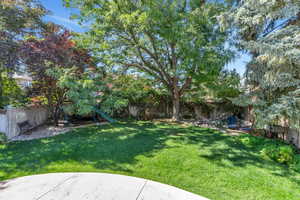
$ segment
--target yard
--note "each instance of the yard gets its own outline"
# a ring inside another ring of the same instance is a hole
[[[209,129],[171,123],[153,122],[121,122],[112,125],[108,125],[78,129],[67,134],[49,138],[23,142],[16,142],[5,145],[0,145],[0,181],[16,177],[35,174],[57,172],[103,172],[121,174],[145,178],[172,185],[206,197],[210,199],[221,200],[243,199],[252,200],[278,199],[296,200],[300,199],[300,174],[293,171],[285,166],[269,160],[262,159],[257,145],[246,145],[241,142],[244,136],[231,136]],[[267,139],[257,138],[263,142]]]

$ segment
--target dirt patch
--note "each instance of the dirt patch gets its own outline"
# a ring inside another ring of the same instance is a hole
[[[61,127],[45,125],[35,129],[29,133],[20,135],[11,139],[10,141],[24,141],[36,139],[51,137],[62,134],[64,134],[72,130],[72,129],[88,127],[88,126],[101,125],[107,124],[107,122],[102,122],[104,123],[96,123],[80,125],[69,127]]]

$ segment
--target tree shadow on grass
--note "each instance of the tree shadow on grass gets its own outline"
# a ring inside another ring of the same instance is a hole
[[[164,129],[150,122],[138,123],[127,122],[127,123],[120,123],[98,127],[92,127],[75,130],[67,134],[49,138],[23,142],[16,142],[8,144],[6,148],[0,149],[0,180],[13,177],[20,172],[27,174],[33,174],[47,172],[47,168],[56,165],[66,165],[65,171],[80,170],[80,166],[74,168],[74,166],[68,167],[68,162],[87,166],[101,170],[110,170],[130,173],[132,169],[128,168],[128,164],[134,164],[138,155],[150,156],[157,151],[163,148],[167,148],[165,142],[170,134],[174,132],[174,129]],[[5,173],[1,177],[1,171]],[[62,166],[59,170],[63,170]]]
[[[199,147],[199,156],[208,160],[222,167],[230,168],[254,166],[270,170],[274,175],[287,177],[292,181],[300,185],[299,180],[294,177],[294,173],[286,167],[273,162],[262,159],[257,148],[245,145],[236,139],[236,136],[229,136],[213,130],[197,127],[186,127],[164,123],[140,122],[127,122],[101,126],[78,129],[64,135],[60,135],[55,137],[23,142],[16,142],[8,144],[5,148],[0,148],[0,180],[6,179],[22,175],[27,175],[59,171],[59,172],[70,171],[113,171],[119,173],[132,174],[132,165],[138,162],[136,157],[142,155],[148,157],[154,156],[156,152],[168,148],[173,148],[166,144],[166,140],[173,140],[177,144],[191,144]]]
[[[271,171],[271,174],[275,175],[279,177],[285,177],[297,184],[300,185],[300,177],[298,173],[291,169],[286,165],[277,163],[273,161],[269,160],[263,158],[260,152],[263,144],[268,143],[274,142],[268,139],[260,138],[255,138],[255,140],[259,142],[257,143],[246,145],[241,142],[241,136],[232,136],[209,129],[204,130],[206,131],[192,131],[187,135],[183,136],[186,138],[187,143],[199,145],[200,152],[202,152],[199,156],[208,160],[222,167],[230,168],[234,168],[238,167],[240,168],[252,166],[258,167],[264,169]],[[201,151],[201,149],[205,149],[205,151]],[[249,137],[255,137],[253,136],[246,136]]]

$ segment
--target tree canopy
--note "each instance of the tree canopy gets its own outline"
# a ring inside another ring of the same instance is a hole
[[[179,105],[180,99],[185,92],[191,85],[193,79],[201,77],[194,75],[203,75],[202,77],[214,73],[218,73],[230,57],[230,53],[225,49],[226,33],[219,30],[216,16],[224,7],[219,4],[193,0],[189,1],[183,0],[166,1],[162,0],[145,1],[119,0],[113,1],[97,0],[93,1],[85,0],[65,0],[67,6],[72,6],[80,9],[80,14],[78,17],[83,21],[90,24],[90,29],[82,39],[82,43],[94,49],[94,54],[100,58],[102,63],[108,66],[131,68],[151,76],[166,87],[172,96],[173,104],[173,117],[176,121],[179,117]]]
[[[266,1],[249,0],[247,1],[238,1],[231,10],[220,17],[220,21],[225,25],[230,25],[236,32],[236,38],[240,47],[245,49],[252,54],[253,60],[247,65],[246,82],[248,87],[247,92],[237,103],[247,105],[253,105],[255,109],[257,125],[262,126],[273,123],[278,123],[279,120],[285,119],[288,126],[299,127],[300,95],[300,50],[299,46],[300,40],[300,1],[296,0]]]
[[[48,105],[52,118],[57,125],[57,123],[59,118],[62,113],[62,107],[70,93],[68,94],[68,90],[73,88],[67,87],[61,87],[61,85],[68,85],[66,82],[58,84],[66,74],[73,75],[68,78],[68,82],[78,80],[79,77],[84,78],[83,74],[86,68],[91,67],[93,65],[91,57],[86,49],[83,49],[77,46],[75,41],[72,38],[72,34],[59,26],[50,23],[44,28],[40,36],[41,37],[31,37],[26,39],[23,43],[21,50],[21,56],[23,61],[26,65],[27,70],[33,78],[33,89],[32,94],[44,96],[47,100],[46,104]],[[66,69],[73,69],[70,71]]]
[[[35,33],[41,28],[43,24],[41,19],[43,15],[47,12],[40,3],[34,0],[5,0],[0,2],[0,62],[0,101],[2,101],[3,95],[2,81],[4,81],[4,77],[7,77],[8,73],[10,76],[20,65],[19,53],[20,41],[26,35]]]

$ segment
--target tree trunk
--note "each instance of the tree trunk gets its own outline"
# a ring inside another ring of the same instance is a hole
[[[172,97],[173,107],[173,109],[172,120],[177,121],[180,119],[179,112],[180,114],[180,97],[179,92],[175,90]]]
[[[60,114],[59,112],[59,108],[57,104],[55,104],[50,96],[49,95],[47,99],[48,101],[48,109],[50,112],[51,120],[52,120],[54,125],[57,126],[58,126],[58,122]]]
[[[204,118],[202,111],[202,110],[201,106],[197,105],[195,105],[193,106],[197,121],[198,120],[200,120]]]

